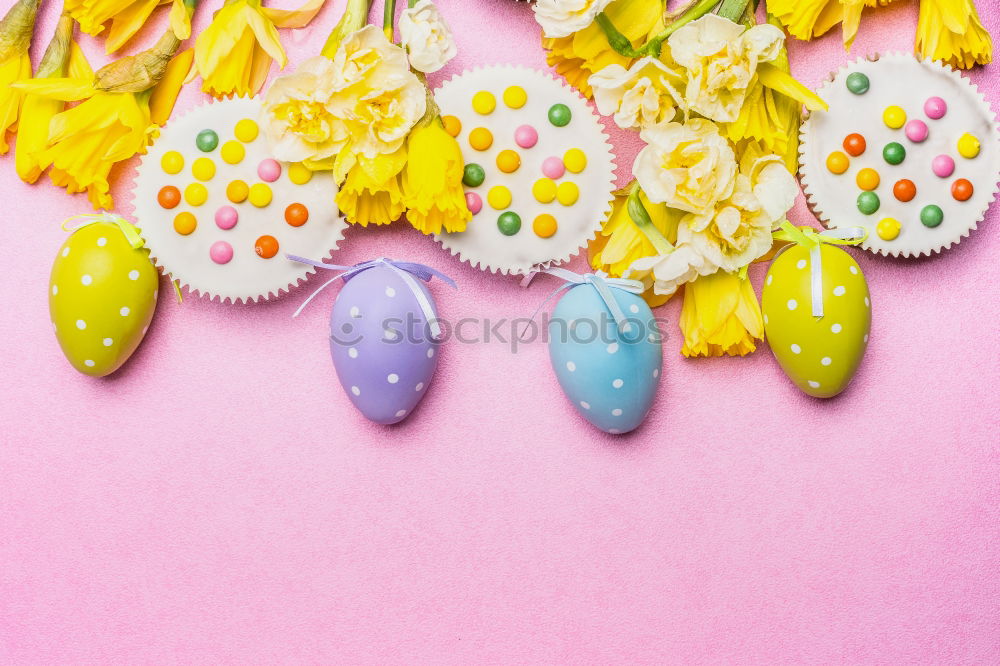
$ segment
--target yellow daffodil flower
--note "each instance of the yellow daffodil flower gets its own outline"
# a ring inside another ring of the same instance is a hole
[[[358,156],[356,161],[348,171],[345,179],[336,196],[337,206],[344,214],[349,223],[363,226],[388,224],[400,218],[405,209],[400,181],[400,175],[407,161],[405,146],[392,153],[381,154],[373,158]]]
[[[592,96],[592,89],[588,82],[590,75],[610,65],[617,65],[627,68],[632,64],[632,60],[616,52],[610,45],[602,28],[595,23],[590,23],[587,27],[567,36],[555,38],[543,38],[543,46],[548,50],[547,62],[575,88],[588,98]],[[663,7],[661,0],[615,0],[605,8],[604,12],[621,33],[632,42],[633,46],[641,46],[649,35],[656,30],[662,19]]]
[[[7,142],[7,131],[15,131],[23,98],[23,92],[11,86],[14,82],[31,76],[31,63],[28,51],[30,47],[39,0],[19,0],[0,21],[0,154],[6,154],[10,148]]]
[[[850,47],[856,35],[862,11],[866,7],[884,6],[893,0],[770,0],[767,5],[768,12],[776,16],[792,36],[801,40],[809,40],[824,34],[839,23],[843,23],[843,42],[846,48]]]
[[[992,59],[992,40],[990,34],[984,29],[972,0],[921,0],[916,35],[916,49],[923,57],[942,61],[949,65],[960,68],[969,68],[976,64],[988,64]]]
[[[185,39],[190,36],[190,13],[185,9],[183,0],[68,0],[65,4],[66,11],[79,23],[82,32],[94,36],[101,34],[109,26],[106,37],[105,48],[108,54],[116,52],[123,46],[141,29],[158,6],[171,4],[170,19],[172,28],[180,39]]]
[[[627,204],[629,190],[622,190],[616,193],[611,212],[603,224],[595,239],[590,242],[588,249],[592,269],[602,271],[613,277],[622,277],[635,260],[657,254],[656,248],[648,237],[631,218]],[[657,231],[672,244],[676,239],[677,223],[682,214],[661,204],[652,203],[641,190],[639,198]]]
[[[424,234],[464,231],[472,216],[466,204],[462,183],[464,163],[458,143],[444,128],[439,116],[435,116],[418,124],[410,134],[408,142],[409,158],[402,174],[403,192],[409,223]]]
[[[687,357],[710,357],[726,355],[745,355],[756,350],[756,340],[761,339],[764,333],[762,316],[757,298],[750,281],[736,273],[719,272],[699,277],[685,286],[684,299],[680,319],[680,326],[684,339],[682,354]]]

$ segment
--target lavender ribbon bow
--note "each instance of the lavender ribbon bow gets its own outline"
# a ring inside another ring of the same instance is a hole
[[[611,290],[617,289],[634,294],[641,294],[644,290],[644,285],[640,281],[622,278],[611,278],[605,273],[600,271],[589,274],[580,274],[561,268],[550,268],[535,272],[552,275],[564,280],[564,284],[560,285],[542,302],[532,315],[529,322],[533,322],[540,312],[553,298],[564,292],[583,285],[590,285],[595,289],[616,322],[617,328],[620,333],[624,333],[627,322],[627,318],[614,296]],[[523,337],[527,324],[519,336]],[[526,279],[523,285],[530,280]],[[528,277],[533,277],[534,273]]]
[[[352,266],[329,264],[290,254],[285,256],[291,260],[325,270],[342,271],[342,273],[332,278],[316,289],[299,307],[293,315],[293,318],[298,316],[305,307],[324,289],[337,280],[343,279],[345,282],[364,271],[379,266],[387,266],[401,278],[416,299],[423,315],[427,321],[433,338],[437,339],[441,337],[441,330],[433,305],[425,293],[419,286],[414,277],[427,282],[436,277],[457,290],[457,285],[453,279],[437,270],[423,264],[391,260],[383,257],[360,263]]]

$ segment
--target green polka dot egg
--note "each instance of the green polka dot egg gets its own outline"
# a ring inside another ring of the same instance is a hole
[[[818,318],[812,314],[812,273],[810,250],[803,245],[790,245],[774,259],[765,278],[761,301],[766,336],[773,353],[782,369],[798,388],[810,396],[826,398],[839,394],[848,386],[860,364],[866,349],[870,331],[871,313],[870,295],[864,275],[856,261],[844,250],[825,243],[820,246],[822,272],[823,316]]]
[[[158,272],[149,259],[147,249],[135,248],[118,225],[110,222],[96,222],[77,229],[66,241],[58,252],[52,268],[49,287],[49,309],[56,336],[64,354],[75,369],[84,374],[99,377],[109,375],[124,364],[142,341],[155,310],[158,285]]]

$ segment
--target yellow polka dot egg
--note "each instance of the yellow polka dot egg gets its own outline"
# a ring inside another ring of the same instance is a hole
[[[832,397],[842,392],[849,384],[861,363],[869,337],[871,318],[871,305],[868,287],[860,267],[849,253],[824,242],[820,247],[823,317],[814,317],[812,302],[812,257],[809,249],[803,245],[790,245],[774,259],[765,278],[761,302],[767,340],[777,361],[785,373],[799,389],[811,396],[823,398]]]
[[[126,362],[141,342],[153,315],[157,301],[158,273],[144,248],[135,248],[118,223],[100,221],[80,227],[66,241],[58,252],[52,268],[49,287],[49,310],[56,337],[64,354],[75,369],[84,374],[99,377],[111,374]]]

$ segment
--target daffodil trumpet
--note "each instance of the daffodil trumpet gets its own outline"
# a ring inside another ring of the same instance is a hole
[[[973,0],[921,0],[916,35],[916,50],[924,57],[934,60],[940,60],[951,66],[967,69],[977,64],[988,64],[992,58],[992,39],[989,32],[983,26],[977,13]]]
[[[158,6],[171,5],[169,16],[171,26],[182,40],[190,36],[190,13],[185,10],[185,0],[67,0],[65,8],[80,25],[82,32],[94,36],[102,34],[107,27],[105,46],[106,53],[110,54],[117,51],[132,39],[146,23]]]
[[[15,132],[23,100],[23,92],[12,86],[13,82],[31,77],[31,63],[29,53],[36,18],[40,0],[19,0],[0,21],[0,154],[6,154],[9,149],[7,142],[7,132]]]

